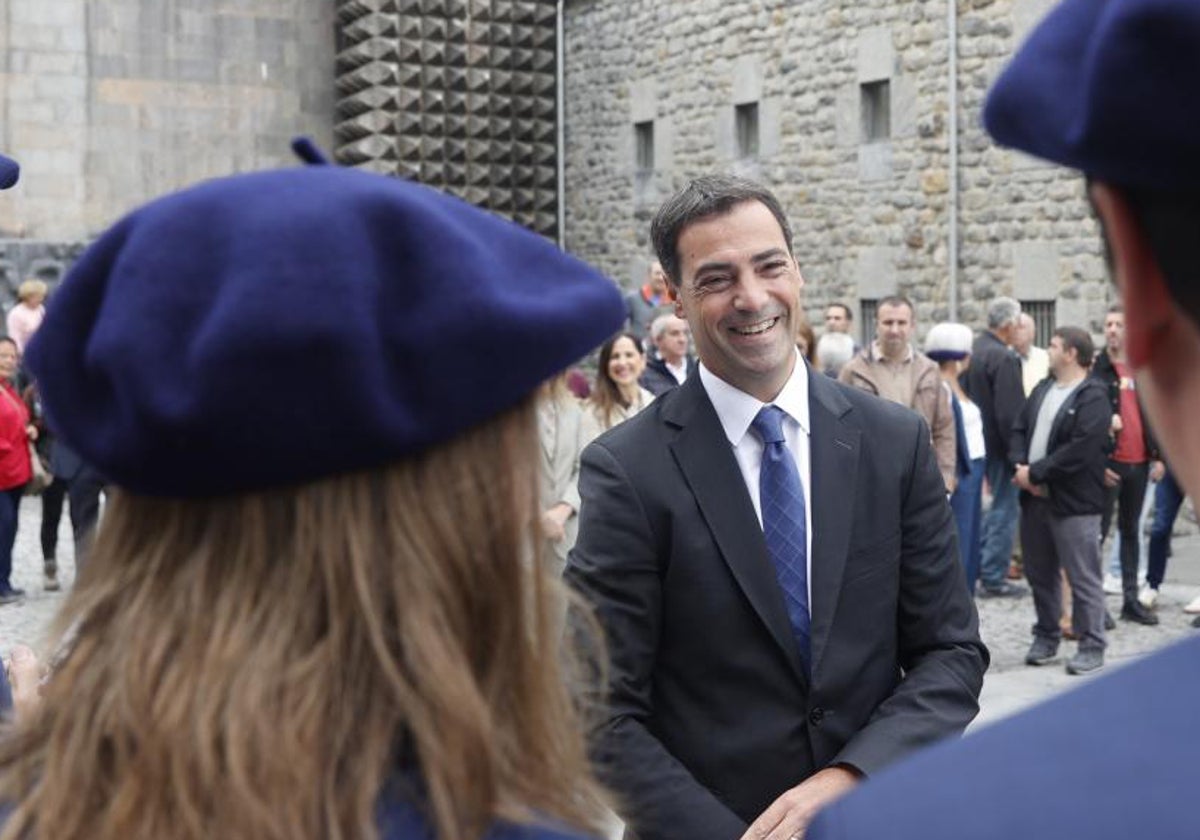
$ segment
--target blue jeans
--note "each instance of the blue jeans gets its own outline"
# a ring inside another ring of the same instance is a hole
[[[11,589],[10,579],[12,567],[12,555],[18,524],[18,512],[23,493],[23,485],[15,488],[0,491],[0,592]]]
[[[972,461],[970,473],[960,478],[950,502],[958,533],[960,554],[964,569],[969,593],[973,594],[979,575],[982,511],[982,486],[985,473],[986,460],[982,457]]]
[[[1167,559],[1170,554],[1170,543],[1173,526],[1179,510],[1184,500],[1184,495],[1169,469],[1155,488],[1154,514],[1149,541],[1147,583],[1153,588],[1157,589],[1164,579]]]
[[[1018,489],[1012,482],[1013,472],[1005,460],[988,456],[986,460],[985,473],[992,492],[992,503],[982,521],[979,578],[984,587],[999,587],[1005,583],[1012,553],[1019,516],[1018,499]]]

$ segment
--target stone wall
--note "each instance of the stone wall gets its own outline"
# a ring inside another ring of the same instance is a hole
[[[338,18],[343,49],[338,54],[338,157],[341,162],[408,178],[451,192],[470,202],[506,216],[549,237],[558,237],[557,106],[557,13],[555,0],[338,0]]]
[[[0,276],[6,282],[35,273],[52,280],[79,247],[126,211],[152,197],[208,177],[294,163],[288,144],[293,134],[308,133],[327,149],[332,139],[335,37],[333,0],[0,0],[0,148],[20,161],[23,171],[19,186],[0,195]]]
[[[899,291],[915,300],[920,330],[950,315],[949,195],[950,191],[947,3],[943,0],[634,0],[575,0],[566,4],[566,246],[628,285],[640,282],[649,253],[648,223],[660,200],[695,174],[733,170],[763,180],[778,193],[793,220],[796,253],[807,282],[807,302],[816,321],[829,300],[859,304]],[[1049,0],[958,0],[959,238],[958,319],[979,326],[987,300],[1000,293],[1051,304],[1059,320],[1099,330],[1109,294],[1098,235],[1077,176],[992,145],[981,127],[980,112],[986,90],[1022,37],[1050,6]],[[891,111],[887,137],[867,141],[863,98],[885,82]],[[635,125],[652,123],[653,169],[638,168]],[[757,142],[740,149],[737,106],[757,112]]]

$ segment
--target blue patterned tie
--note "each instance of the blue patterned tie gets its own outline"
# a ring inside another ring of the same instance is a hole
[[[764,444],[760,473],[760,500],[765,541],[782,591],[802,662],[806,673],[810,671],[810,618],[807,579],[807,553],[805,500],[803,487],[796,463],[786,444],[781,423],[786,413],[777,406],[769,405],[761,409],[751,425]]]

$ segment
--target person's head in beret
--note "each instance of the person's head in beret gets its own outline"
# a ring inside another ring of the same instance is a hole
[[[20,170],[19,164],[14,160],[0,153],[0,190],[8,189],[14,186],[19,180]]]
[[[215,180],[165,197],[132,212],[100,237],[67,275],[28,353],[28,364],[40,381],[50,427],[114,483],[137,494],[180,497],[211,496],[270,488],[372,467],[423,451],[515,405],[541,382],[592,350],[619,324],[620,299],[611,281],[524,229],[421,185],[338,167],[308,166]]]
[[[942,322],[933,326],[926,335],[924,346],[924,354],[938,363],[962,361],[971,355],[973,336],[971,329],[963,324],[951,322]]]
[[[598,836],[606,826],[602,798],[590,769],[563,638],[565,593],[550,569],[539,527],[537,393],[542,382],[586,354],[621,325],[625,307],[614,283],[537,235],[434,190],[382,175],[319,165],[214,180],[152,202],[118,221],[84,254],[57,291],[27,354],[53,431],[114,483],[100,525],[58,625],[71,647],[44,687],[42,709],[22,737],[0,743],[0,789],[13,835],[48,837],[340,837],[363,836],[480,837],[498,819],[545,823]]]
[[[1089,195],[1101,223],[1112,270],[1126,310],[1126,359],[1138,372],[1138,394],[1172,465],[1189,493],[1200,492],[1200,436],[1193,431],[1200,408],[1200,159],[1200,112],[1195,95],[1200,71],[1200,4],[1194,0],[1062,0],[1033,31],[990,91],[984,113],[985,126],[998,142],[1077,170],[1087,176]]]

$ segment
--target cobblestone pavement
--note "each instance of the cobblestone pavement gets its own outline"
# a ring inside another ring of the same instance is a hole
[[[50,593],[43,590],[42,555],[40,543],[41,511],[41,498],[27,497],[22,500],[19,516],[19,524],[13,556],[12,585],[26,591],[26,597],[19,603],[0,606],[0,654],[7,656],[11,645],[16,642],[27,643],[41,654],[49,624],[75,577],[74,549],[66,503],[59,525],[56,555],[59,567],[58,577],[63,588],[58,592]]]
[[[1061,663],[1034,669],[1022,663],[1029,644],[1033,613],[1032,600],[1028,595],[1019,599],[978,600],[982,635],[993,656],[981,701],[982,710],[976,725],[983,725],[1090,679],[1066,675]],[[6,655],[13,642],[26,642],[41,651],[52,617],[74,579],[74,551],[66,511],[60,523],[57,554],[64,591],[50,594],[43,590],[40,540],[41,500],[27,497],[22,504],[14,558],[13,583],[28,593],[22,602],[0,607],[0,655]],[[1200,533],[1175,538],[1174,550],[1160,598],[1160,626],[1150,628],[1119,621],[1117,629],[1109,633],[1106,671],[1199,631],[1190,627],[1192,617],[1182,613],[1182,606],[1200,594]],[[1111,596],[1107,600],[1114,618],[1120,609],[1119,598]],[[1063,653],[1068,656],[1074,649],[1073,643],[1063,643]]]
[[[984,725],[1096,677],[1073,677],[1066,674],[1062,662],[1036,668],[1024,665],[1023,659],[1031,640],[1031,630],[1034,620],[1032,598],[1028,595],[1018,599],[978,599],[982,636],[991,651],[992,659],[981,699],[981,714],[974,725]],[[1160,624],[1152,628],[1118,620],[1116,629],[1107,634],[1106,664],[1102,674],[1174,642],[1200,632],[1191,626],[1192,616],[1183,613],[1182,607],[1200,594],[1200,535],[1193,534],[1173,539],[1173,555],[1169,561],[1157,608]],[[1117,619],[1121,606],[1121,597],[1109,595],[1105,598],[1111,614]],[[1074,642],[1064,642],[1061,649],[1064,659],[1075,651]]]

